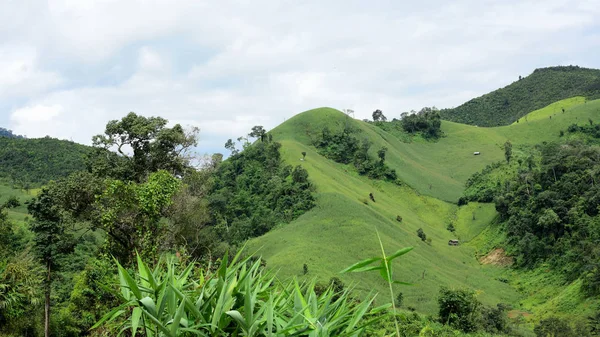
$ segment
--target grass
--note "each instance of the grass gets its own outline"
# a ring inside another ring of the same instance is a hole
[[[339,277],[347,284],[356,284],[359,291],[366,293],[374,289],[382,294],[388,291],[386,282],[369,273],[347,275],[338,273],[344,268],[379,252],[376,229],[387,252],[411,246],[416,248],[405,258],[393,263],[398,279],[417,284],[413,287],[394,286],[394,292],[404,292],[405,306],[415,307],[419,311],[432,314],[437,310],[436,299],[440,286],[472,288],[477,291],[485,304],[508,303],[518,306],[527,294],[521,293],[511,286],[497,280],[507,273],[499,267],[480,265],[476,257],[483,255],[502,241],[503,235],[499,226],[488,226],[496,219],[494,205],[473,203],[459,208],[454,203],[461,196],[467,178],[494,161],[504,160],[503,144],[507,139],[512,142],[517,153],[520,147],[558,139],[560,130],[577,121],[584,122],[599,115],[600,100],[583,103],[578,97],[533,112],[528,121],[502,127],[484,128],[443,121],[442,128],[446,136],[435,142],[415,138],[409,143],[373,125],[349,118],[337,110],[324,108],[307,111],[292,118],[272,131],[274,139],[282,143],[282,158],[291,165],[302,165],[317,188],[317,207],[289,224],[275,229],[265,235],[250,242],[251,249],[259,249],[268,266],[279,271],[281,277],[303,276],[303,263],[308,265],[308,278],[315,277],[324,282],[334,276]],[[386,161],[406,184],[401,187],[387,182],[370,180],[357,174],[352,166],[335,163],[320,156],[311,144],[325,125],[332,129],[340,129],[347,123],[361,130],[359,138],[367,137],[372,143],[372,157],[381,146],[388,147]],[[417,237],[416,230],[420,227],[433,242],[429,245]],[[468,244],[448,247],[447,241],[458,237]],[[446,228],[451,221],[458,231],[452,234]],[[553,114],[557,106],[566,107],[566,112]],[[373,192],[376,202],[369,201],[369,194]],[[303,151],[307,153],[306,160],[301,161]],[[402,222],[395,221],[398,214],[403,218]],[[480,156],[473,156],[474,151],[482,152]]]
[[[408,143],[374,125],[351,119],[337,110],[324,108],[307,111],[292,118],[272,131],[275,139],[299,142],[305,145],[311,144],[311,140],[326,126],[332,128],[342,128],[345,123],[350,123],[362,131],[362,137],[366,137],[373,142],[372,157],[376,156],[375,152],[384,145],[389,149],[386,155],[388,165],[396,169],[400,178],[420,193],[451,202],[456,202],[461,195],[466,181],[473,173],[479,171],[492,162],[503,160],[504,156],[503,144],[509,139],[516,148],[520,145],[530,145],[559,139],[559,133],[573,123],[587,123],[588,119],[599,121],[600,100],[586,102],[579,98],[572,98],[555,103],[545,108],[532,112],[525,122],[507,126],[486,128],[444,121],[441,127],[446,136],[436,141],[426,141],[416,137],[414,142]],[[558,106],[565,107],[566,113],[556,110]],[[295,163],[301,155],[299,153],[293,157]],[[472,154],[476,151],[480,152],[479,157]]]
[[[453,223],[456,230],[456,235],[461,242],[469,242],[479,235],[483,230],[487,228],[497,215],[494,204],[473,202],[461,207],[456,213],[456,217]]]
[[[20,206],[16,208],[7,210],[8,218],[13,222],[21,225],[25,223],[25,218],[29,217],[27,209],[25,202],[33,197],[37,192],[37,190],[31,190],[27,191],[13,188],[7,185],[0,184],[0,204],[2,204],[8,200],[11,196],[17,197],[20,202]]]
[[[273,134],[282,144],[282,156],[289,163],[295,165],[300,164],[308,170],[311,180],[317,187],[317,207],[290,224],[274,230],[250,243],[251,248],[258,249],[270,267],[278,270],[281,277],[302,276],[304,262],[308,265],[308,277],[317,277],[323,282],[334,276],[340,277],[346,284],[357,283],[357,289],[365,293],[374,289],[381,293],[387,293],[387,284],[376,275],[369,274],[339,275],[339,271],[355,262],[378,254],[380,249],[374,229],[379,231],[386,251],[394,251],[403,247],[411,246],[416,247],[406,258],[394,263],[397,279],[417,284],[413,287],[394,286],[394,292],[404,292],[405,305],[413,307],[422,312],[433,313],[437,310],[436,297],[441,285],[453,287],[467,287],[481,291],[481,299],[488,304],[503,302],[513,303],[519,299],[518,294],[505,284],[495,280],[495,275],[501,271],[494,267],[482,266],[473,258],[474,250],[468,246],[460,247],[447,246],[447,242],[455,236],[446,229],[447,224],[454,216],[458,206],[427,196],[418,194],[408,186],[398,186],[391,183],[370,180],[355,173],[351,167],[335,163],[318,155],[313,147],[307,144],[308,135],[300,133],[306,143],[288,139],[277,138],[283,131],[276,129]],[[421,227],[432,240],[431,246],[421,241],[415,233]],[[299,160],[303,151],[307,152],[306,161]],[[369,194],[373,192],[376,202],[369,201]],[[397,215],[402,216],[403,222],[396,221]]]

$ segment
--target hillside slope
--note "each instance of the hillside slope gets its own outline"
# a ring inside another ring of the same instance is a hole
[[[0,179],[6,182],[23,187],[38,186],[54,179],[67,176],[71,173],[85,168],[85,157],[92,148],[69,141],[55,139],[50,137],[34,139],[0,137]]]
[[[481,126],[492,126],[509,125],[531,111],[547,106],[553,102],[575,96],[582,96],[592,100],[600,97],[600,70],[583,68],[572,66],[565,67],[553,67],[536,69],[533,73],[505,87],[471,100],[455,108],[442,110],[441,114],[443,119],[455,122]]]
[[[303,165],[317,189],[317,207],[290,224],[278,228],[250,242],[251,249],[259,249],[269,266],[279,270],[282,276],[301,276],[303,264],[307,264],[309,271],[308,276],[318,276],[323,282],[351,263],[379,254],[375,229],[381,233],[386,249],[390,251],[406,246],[414,246],[415,250],[396,263],[397,279],[417,283],[417,287],[397,287],[398,291],[404,292],[406,304],[424,312],[432,312],[436,309],[435,297],[440,286],[465,287],[478,290],[483,301],[489,304],[504,302],[519,305],[519,295],[507,284],[497,281],[506,271],[495,267],[480,265],[475,258],[475,246],[464,245],[459,247],[447,246],[448,239],[459,237],[468,241],[478,236],[495,217],[494,206],[489,204],[471,204],[461,208],[442,200],[455,201],[462,193],[466,179],[489,164],[504,159],[503,142],[510,140],[518,152],[521,145],[530,145],[559,139],[560,130],[575,122],[600,118],[600,100],[586,102],[582,99],[574,98],[531,113],[532,117],[510,126],[483,128],[444,121],[442,127],[446,136],[435,143],[416,139],[411,143],[405,143],[374,125],[351,119],[337,110],[326,108],[311,110],[298,115],[271,131],[274,138],[282,143],[282,156],[290,165]],[[371,180],[357,174],[352,166],[339,164],[320,156],[311,144],[322,128],[340,129],[347,123],[360,130],[358,138],[366,137],[374,144],[371,148],[373,158],[379,146],[387,146],[386,164],[397,170],[399,178],[409,185],[399,186],[387,182]],[[385,286],[376,274],[341,275],[346,283],[358,282],[357,288],[362,291],[375,290],[384,293]],[[419,227],[433,240],[431,245],[422,242],[415,233]],[[451,221],[458,227],[455,235],[445,228]],[[557,104],[569,107],[563,112],[554,110]],[[369,192],[374,194],[376,202],[368,200]],[[306,160],[300,161],[302,151],[307,153]],[[398,214],[403,218],[402,222],[395,221]],[[482,155],[474,156],[473,151],[480,151]]]
[[[290,224],[274,230],[250,242],[250,249],[259,249],[269,266],[279,270],[282,277],[301,276],[304,262],[309,267],[308,277],[318,276],[322,282],[333,276],[341,277],[347,284],[358,282],[357,288],[362,291],[375,290],[383,294],[386,285],[373,273],[345,275],[337,275],[341,269],[359,260],[378,255],[379,249],[375,230],[379,231],[386,249],[390,251],[407,246],[414,246],[415,250],[402,259],[398,259],[395,266],[397,279],[418,284],[414,287],[398,287],[404,294],[406,304],[424,312],[434,313],[436,307],[435,296],[441,285],[479,289],[483,301],[489,304],[504,302],[515,303],[518,298],[517,293],[507,285],[496,280],[501,271],[493,267],[479,265],[473,257],[474,252],[471,248],[448,246],[447,242],[455,236],[445,229],[447,224],[454,216],[457,207],[452,204],[419,194],[407,186],[400,186],[387,182],[370,180],[357,174],[351,167],[333,162],[319,155],[310,144],[311,126],[316,119],[321,125],[338,126],[351,122],[375,143],[388,142],[395,144],[393,139],[384,140],[377,130],[364,123],[349,119],[339,111],[325,108],[306,112],[295,117],[272,131],[274,139],[282,143],[282,156],[291,165],[301,165],[308,170],[310,179],[317,187],[317,207]],[[415,233],[419,227],[433,240],[431,245],[421,241]],[[300,161],[302,151],[307,152],[306,160]],[[374,194],[376,202],[369,201],[369,192]],[[395,221],[398,214],[403,218],[402,222]]]
[[[515,146],[532,144],[559,139],[560,130],[566,130],[570,124],[578,122],[584,123],[591,119],[600,122],[600,100],[584,102],[583,98],[573,98],[555,103],[545,108],[532,112],[527,119],[521,117],[521,122],[509,126],[485,128],[443,121],[442,128],[445,135],[436,142],[426,141],[416,136],[411,143],[403,142],[393,135],[372,124],[351,120],[340,112],[332,109],[318,109],[301,114],[289,120],[272,131],[277,140],[292,140],[308,145],[312,143],[311,139],[317,136],[325,125],[332,129],[341,129],[348,120],[363,132],[360,137],[367,137],[373,144],[370,155],[375,158],[377,150],[383,146],[388,148],[386,159],[387,164],[396,170],[400,179],[422,194],[455,203],[462,194],[466,181],[472,174],[481,170],[487,165],[504,158],[503,145],[509,139]],[[555,107],[565,106],[565,113]],[[474,151],[481,152],[479,156],[473,156]]]

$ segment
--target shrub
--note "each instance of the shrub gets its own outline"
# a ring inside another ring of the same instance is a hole
[[[537,337],[557,336],[564,337],[580,337],[573,330],[569,324],[565,320],[555,317],[550,317],[540,321],[538,325],[535,326],[534,331]]]
[[[396,297],[396,306],[398,307],[402,307],[404,298],[402,292],[399,292]]]
[[[420,239],[421,237],[421,240],[425,242],[427,239],[427,237],[422,228],[420,228],[417,230],[417,234]]]
[[[439,310],[439,317],[441,322],[466,332],[472,332],[477,330],[477,326],[478,310],[481,305],[480,303],[476,298],[474,292],[462,289],[454,290],[442,287],[438,298]]]

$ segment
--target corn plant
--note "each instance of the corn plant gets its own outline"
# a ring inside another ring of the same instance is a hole
[[[412,285],[409,283],[393,280],[393,276],[392,261],[397,258],[407,253],[413,249],[413,247],[402,248],[389,256],[386,255],[378,230],[377,235],[381,250],[382,256],[380,257],[374,257],[360,261],[352,265],[341,271],[341,273],[354,272],[379,271],[382,278],[388,283],[390,294],[390,299],[394,314],[394,319],[397,337],[400,337],[399,325],[395,316],[396,308],[394,298],[395,300],[392,284]]]
[[[131,274],[117,262],[122,304],[105,315],[92,329],[105,324],[115,324],[119,330],[119,335],[168,337],[194,335],[199,336],[255,336],[259,337],[296,336],[324,337],[331,336],[361,336],[370,325],[384,317],[380,313],[386,311],[389,305],[373,308],[374,295],[358,303],[350,297],[348,289],[337,294],[331,287],[320,295],[316,295],[314,282],[299,284],[296,280],[282,282],[274,275],[261,268],[260,261],[250,263],[250,257],[241,259],[241,251],[229,262],[226,254],[216,272],[210,272],[211,268],[201,269],[194,263],[178,267],[174,258],[162,257],[152,270],[137,256],[137,272]]]

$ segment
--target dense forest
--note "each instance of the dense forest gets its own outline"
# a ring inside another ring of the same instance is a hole
[[[35,139],[0,137],[0,180],[21,188],[26,188],[38,187],[48,181],[67,176],[72,173],[86,168],[86,157],[90,152],[92,148],[69,141],[55,139],[50,137]]]
[[[600,171],[600,147],[577,139],[571,139],[558,143],[547,143],[521,149],[521,155],[514,157],[510,146],[505,146],[506,161],[490,165],[480,173],[475,174],[468,182],[464,197],[458,203],[465,203],[469,201],[495,202],[506,237],[504,245],[508,254],[514,257],[516,267],[528,270],[549,266],[567,281],[580,280],[580,291],[583,297],[596,297],[600,295],[600,213],[600,195],[598,181],[598,175]],[[590,322],[600,323],[597,317],[590,318]],[[595,130],[594,126],[583,129]],[[553,324],[560,325],[558,318]]]
[[[560,66],[536,69],[531,75],[524,77],[519,76],[518,80],[507,86],[471,100],[455,108],[441,110],[440,114],[443,119],[455,122],[483,126],[494,126],[507,125],[516,121],[521,117],[530,112],[541,108],[559,100],[576,96],[581,96],[591,99],[600,98],[600,70],[583,68],[576,66]]]
[[[232,140],[225,146],[235,153],[224,163],[220,154],[215,154],[200,168],[191,167],[191,148],[196,146],[198,129],[187,130],[178,125],[167,127],[167,120],[157,117],[147,118],[131,113],[122,119],[109,122],[104,134],[93,137],[94,148],[48,138],[40,139],[3,138],[4,171],[14,173],[10,178],[25,185],[44,183],[40,192],[26,205],[32,218],[27,236],[8,220],[6,210],[20,205],[13,197],[0,207],[0,246],[0,334],[38,336],[44,333],[55,336],[116,335],[120,324],[135,319],[137,309],[118,323],[113,322],[91,332],[90,328],[124,298],[115,293],[117,270],[113,257],[120,267],[131,268],[135,261],[146,260],[152,267],[161,268],[161,258],[170,261],[175,257],[200,259],[210,264],[225,256],[221,268],[231,268],[234,273],[247,273],[245,264],[227,264],[228,251],[251,237],[262,234],[279,224],[291,221],[314,206],[313,188],[306,171],[300,166],[284,165],[279,153],[281,145],[258,126],[245,138],[242,151],[235,150]],[[215,271],[205,264],[194,266],[194,273]],[[222,312],[224,324],[234,324],[229,314]],[[252,276],[258,276],[264,265],[259,261],[260,270],[252,269]],[[255,284],[247,284],[239,291],[246,291]],[[347,306],[350,311],[360,310],[360,306]],[[253,144],[248,141],[248,136],[259,139]],[[224,275],[214,274],[215,280]]]

